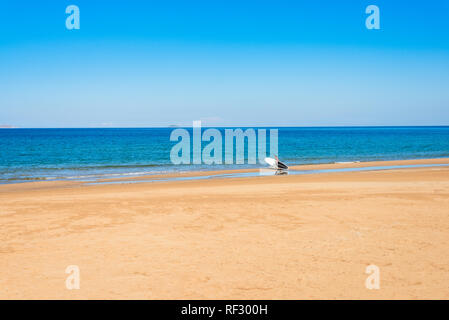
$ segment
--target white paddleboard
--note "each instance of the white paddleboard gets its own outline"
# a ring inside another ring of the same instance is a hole
[[[267,157],[264,160],[271,168],[279,170],[288,170],[288,166],[286,165],[280,161],[276,159]]]
[[[267,157],[263,160],[267,163],[267,164],[274,168],[277,168],[277,163],[276,159]]]

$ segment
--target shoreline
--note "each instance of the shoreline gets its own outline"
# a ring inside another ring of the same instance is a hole
[[[220,177],[227,179],[238,178],[238,175],[249,173],[254,173],[254,176],[247,176],[247,178],[252,178],[258,176],[256,173],[266,169],[271,170],[267,167],[262,167],[257,169],[248,168],[238,169],[187,171],[183,172],[156,174],[143,174],[132,176],[127,176],[107,178],[102,178],[85,180],[71,179],[43,180],[0,184],[0,193],[8,189],[21,189],[21,186],[26,189],[32,187],[32,188],[52,186],[91,186],[112,183],[129,183],[133,182],[150,183],[161,180],[161,182],[174,181],[177,179],[182,179],[182,181],[194,180],[199,177],[209,177],[213,179]],[[432,165],[449,164],[449,158],[432,158],[430,159],[387,160],[361,162],[363,161],[351,162],[314,164],[295,165],[289,167],[289,172],[310,170],[312,174],[323,174],[315,171],[339,169],[379,167],[386,166],[402,166],[425,165]],[[407,167],[402,168],[396,168],[393,170],[403,169],[407,169]]]

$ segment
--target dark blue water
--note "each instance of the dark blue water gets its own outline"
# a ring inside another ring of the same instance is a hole
[[[172,128],[109,128],[105,129],[0,129],[0,183],[6,183],[39,180],[66,179],[95,179],[107,177],[178,171],[201,170],[229,168],[262,167],[258,165],[227,165],[173,165],[170,160],[170,150],[177,143],[169,141]],[[357,161],[429,158],[449,157],[449,127],[351,127],[323,128],[279,128],[279,157],[290,165],[312,163],[327,163]],[[224,129],[220,129],[223,135],[224,144]]]

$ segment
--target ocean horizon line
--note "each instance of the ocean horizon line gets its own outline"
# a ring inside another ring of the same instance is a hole
[[[449,123],[445,125],[339,125],[319,126],[321,125],[313,126],[301,126],[281,125],[277,126],[273,125],[241,125],[243,126],[231,125],[230,126],[222,125],[213,126],[207,125],[202,125],[201,128],[428,128],[445,127],[449,127]],[[186,128],[190,128],[193,126],[175,125],[169,126],[128,126],[106,127],[18,127],[14,126],[12,127],[0,127],[0,129],[10,130],[17,129],[165,129]]]

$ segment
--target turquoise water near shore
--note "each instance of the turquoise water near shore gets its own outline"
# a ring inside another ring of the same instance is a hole
[[[86,129],[0,129],[0,183],[9,183],[42,180],[57,180],[62,179],[95,180],[101,178],[158,173],[219,169],[254,168],[262,165],[238,164],[220,165],[193,164],[173,165],[170,160],[170,151],[177,142],[170,141],[170,135],[174,128],[90,128]],[[278,129],[278,148],[280,158],[289,165],[362,161],[431,158],[449,157],[449,127],[311,127],[305,128],[281,127],[265,129]],[[224,128],[218,128],[222,134],[224,143]],[[209,142],[202,142],[204,147]]]

